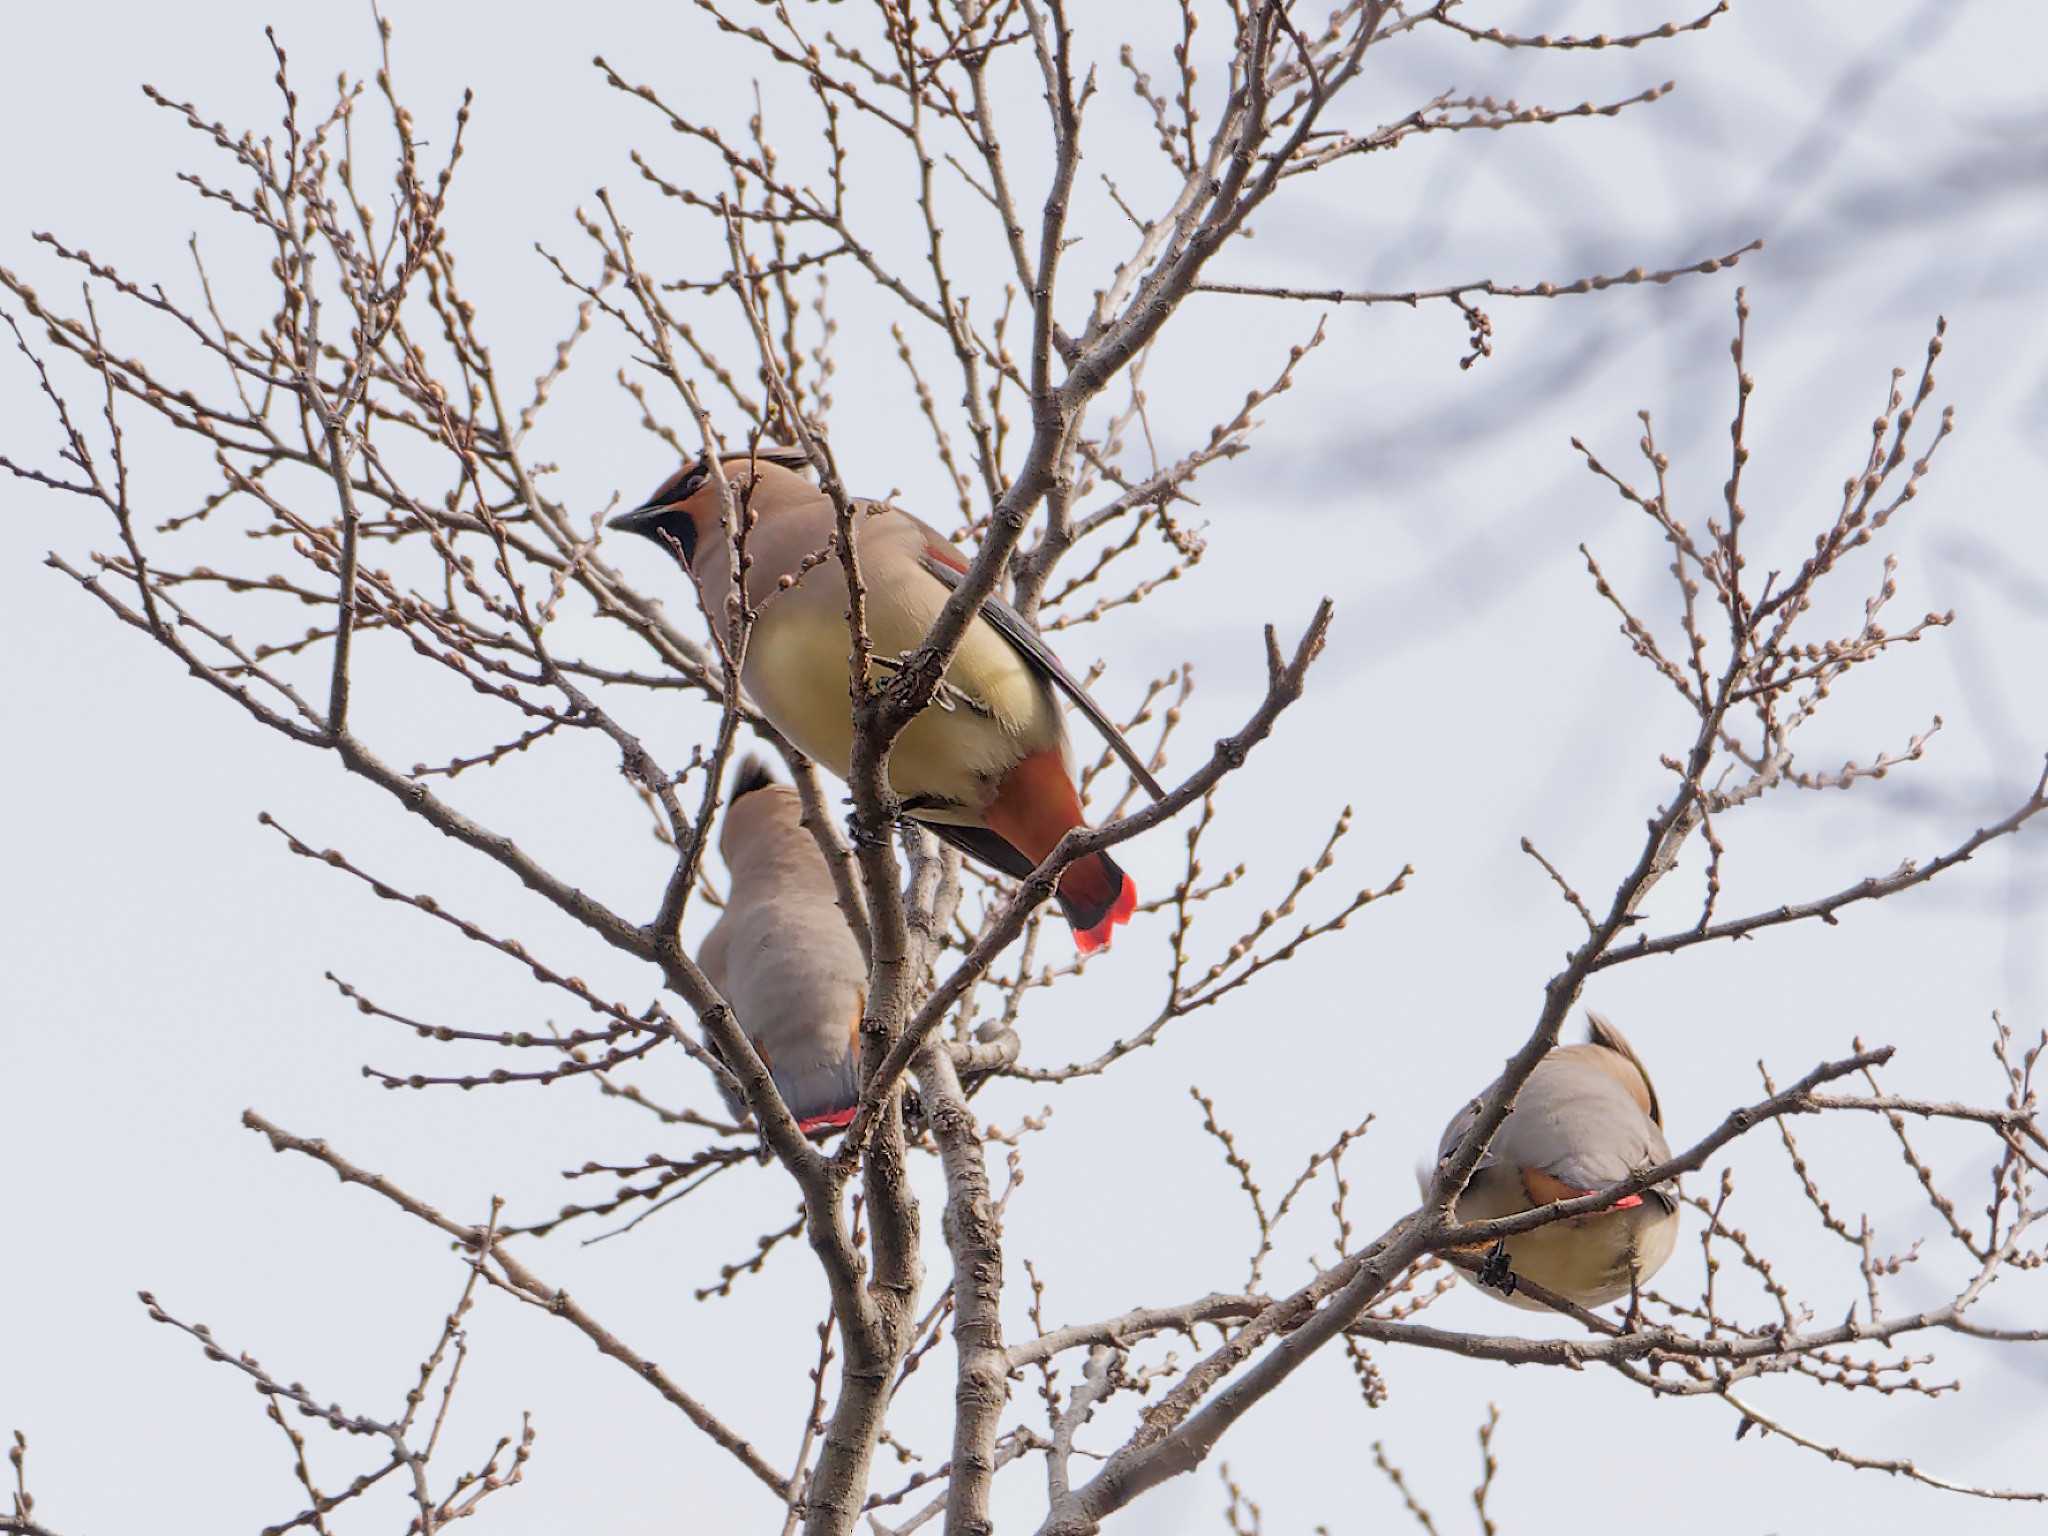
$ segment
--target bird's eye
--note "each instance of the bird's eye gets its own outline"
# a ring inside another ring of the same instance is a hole
[[[708,475],[708,467],[700,463],[681,469],[666,481],[641,505],[647,508],[675,506],[685,501],[703,485]]]

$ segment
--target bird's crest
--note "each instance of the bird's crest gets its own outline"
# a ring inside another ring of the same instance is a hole
[[[1654,1085],[1646,1068],[1622,1032],[1603,1015],[1586,1009],[1590,1042],[1620,1056],[1631,1065],[1639,1076],[1648,1099],[1645,1109],[1653,1123],[1662,1127],[1661,1105]]]
[[[732,781],[731,800],[736,801],[747,794],[774,785],[777,781],[759,755],[749,754],[739,762]]]

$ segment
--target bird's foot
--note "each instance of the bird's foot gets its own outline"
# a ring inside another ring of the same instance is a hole
[[[1476,1277],[1481,1285],[1498,1290],[1503,1296],[1511,1296],[1516,1288],[1516,1277],[1512,1271],[1504,1238],[1497,1242],[1489,1252]]]
[[[893,811],[885,810],[883,820],[877,825],[870,827],[857,810],[848,812],[845,823],[849,842],[856,849],[877,847],[886,844],[897,816]]]
[[[972,696],[942,677],[934,687],[931,702],[949,713],[964,706],[978,713],[988,714],[986,707],[978,705]],[[871,664],[886,671],[898,674],[914,662],[919,653],[918,647],[900,652],[894,658],[878,655],[871,656]]]

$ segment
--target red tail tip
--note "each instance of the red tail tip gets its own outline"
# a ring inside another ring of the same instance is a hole
[[[851,1123],[857,1112],[857,1106],[826,1114],[803,1119],[798,1122],[798,1129],[806,1134],[825,1129],[843,1129]]]
[[[1121,889],[1109,910],[1099,922],[1087,929],[1075,928],[1074,935],[1077,950],[1084,955],[1108,946],[1114,929],[1128,922],[1135,911],[1137,904],[1137,894],[1134,881],[1127,874],[1123,874]]]

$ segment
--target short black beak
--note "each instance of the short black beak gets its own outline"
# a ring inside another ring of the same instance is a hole
[[[694,556],[698,536],[695,522],[680,505],[670,501],[656,500],[609,520],[610,528],[644,537],[676,554],[687,568]]]
[[[652,538],[656,536],[656,526],[667,507],[659,504],[648,504],[623,513],[610,520],[607,525],[611,529]]]

